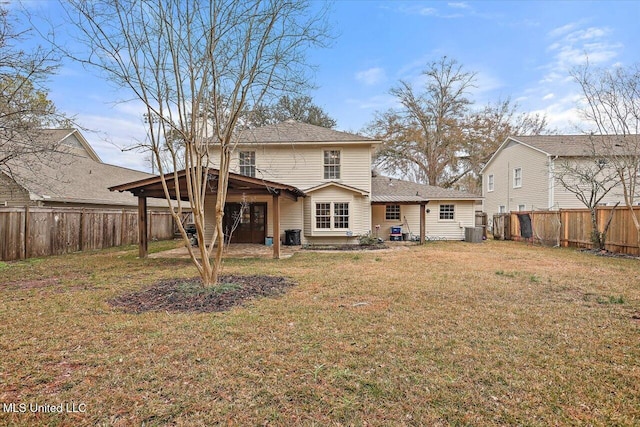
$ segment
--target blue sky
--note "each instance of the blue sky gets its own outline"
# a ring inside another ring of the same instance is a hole
[[[580,118],[576,111],[578,88],[569,77],[570,70],[584,61],[587,55],[592,66],[603,67],[640,63],[640,1],[410,1],[338,1],[333,4],[330,20],[337,36],[329,48],[309,53],[309,59],[317,68],[314,81],[317,88],[310,93],[316,103],[338,122],[338,129],[357,132],[373,119],[374,113],[396,106],[395,101],[388,91],[402,79],[420,85],[420,74],[428,63],[445,56],[455,59],[468,71],[477,73],[476,87],[471,95],[478,109],[488,103],[508,98],[519,103],[521,111],[545,113],[552,127],[567,133],[575,133]],[[83,133],[104,161],[136,169],[149,170],[149,166],[138,153],[121,150],[144,138],[145,132],[141,107],[135,103],[120,104],[113,88],[89,70],[68,62],[50,83],[50,97],[62,111],[76,116],[82,125],[94,131]],[[49,12],[55,19],[55,6],[45,0],[30,3]]]

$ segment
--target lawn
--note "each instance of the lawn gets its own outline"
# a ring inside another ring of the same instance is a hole
[[[285,260],[226,260],[224,274],[283,276],[297,283],[282,295],[259,298],[224,312],[202,313],[159,311],[130,314],[109,305],[108,300],[148,288],[161,280],[194,277],[196,273],[187,260],[139,259],[133,247],[0,264],[0,425],[90,425],[176,425],[180,426],[243,425],[540,425],[640,425],[640,260],[608,258],[568,249],[541,248],[512,242],[487,241],[481,244],[438,242],[391,251],[320,253],[302,251]],[[152,251],[175,246],[174,242],[152,243]]]

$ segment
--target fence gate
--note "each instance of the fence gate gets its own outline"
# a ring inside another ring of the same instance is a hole
[[[511,240],[510,214],[506,213],[501,214],[494,214],[493,219],[493,234],[495,240]]]

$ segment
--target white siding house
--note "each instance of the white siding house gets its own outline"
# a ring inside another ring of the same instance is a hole
[[[491,216],[496,213],[526,210],[542,210],[566,208],[582,208],[586,207],[574,195],[557,182],[556,171],[565,162],[575,164],[599,161],[594,154],[592,138],[587,135],[546,135],[544,136],[514,136],[507,138],[490,159],[482,171],[484,211]],[[618,186],[608,193],[602,201],[604,205],[623,201],[621,186]]]

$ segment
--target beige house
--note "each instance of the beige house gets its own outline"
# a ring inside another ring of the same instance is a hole
[[[590,163],[605,160],[593,155],[594,151],[591,137],[587,135],[549,135],[545,136],[514,136],[507,138],[494,154],[482,170],[484,206],[484,211],[490,215],[514,211],[544,210],[566,208],[585,208],[584,204],[574,195],[557,182],[556,175],[565,161],[571,164]],[[611,190],[601,202],[604,204],[624,203],[621,186]]]
[[[127,193],[110,192],[107,188],[114,185],[150,177],[150,174],[104,163],[77,129],[48,129],[40,131],[40,136],[48,146],[57,146],[56,152],[37,156],[33,154],[19,157],[0,167],[0,206],[86,207],[115,208],[136,208],[138,203],[135,197]],[[167,201],[156,200],[151,202],[151,207],[167,207]]]
[[[401,227],[401,234],[413,240],[419,237],[420,223],[420,204],[426,202],[426,207],[424,211],[425,235],[426,239],[451,240],[464,240],[466,228],[475,226],[475,211],[481,209],[481,197],[477,195],[460,191],[410,182],[382,176],[373,175],[372,179],[372,230],[386,240],[392,233],[392,227]]]
[[[476,202],[482,200],[479,196],[417,184],[385,177],[372,177],[372,157],[380,141],[357,135],[292,121],[243,131],[231,161],[231,173],[291,186],[301,191],[304,197],[284,198],[279,202],[280,240],[286,243],[290,236],[299,237],[299,244],[328,243],[336,244],[357,243],[359,235],[376,234],[385,240],[391,238],[391,226],[401,226],[404,235],[419,241],[422,227],[425,235],[457,240],[464,238],[464,227],[474,227]],[[227,199],[225,228],[230,229],[234,220],[242,212],[232,241],[260,243],[273,236],[273,224],[274,200],[270,195],[232,194]],[[215,199],[210,196],[205,203],[209,224],[213,224]],[[217,161],[220,152],[212,146],[212,160]]]

